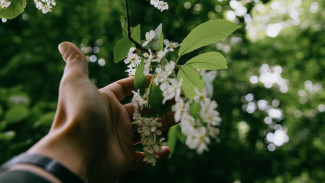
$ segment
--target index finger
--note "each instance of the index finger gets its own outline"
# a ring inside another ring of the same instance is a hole
[[[132,77],[128,78],[122,79],[110,84],[105,87],[100,89],[101,92],[107,93],[109,92],[113,92],[113,93],[119,101],[120,101],[126,97],[126,96],[130,96],[135,89],[134,84],[134,77]],[[146,87],[148,87],[151,79],[152,77],[152,75],[147,75],[146,78],[147,80]]]

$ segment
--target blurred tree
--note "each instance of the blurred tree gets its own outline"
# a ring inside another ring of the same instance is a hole
[[[325,152],[324,117],[325,107],[323,85],[325,58],[324,12],[325,2],[318,0],[255,1],[215,0],[206,1],[190,0],[168,1],[170,9],[162,13],[151,7],[149,1],[130,1],[131,26],[142,24],[142,35],[162,22],[165,37],[171,40],[180,42],[195,26],[210,19],[225,18],[242,25],[241,29],[235,32],[232,37],[205,49],[220,50],[228,59],[228,70],[220,71],[214,83],[214,98],[218,104],[218,109],[223,119],[219,143],[213,142],[210,147],[210,152],[198,155],[179,142],[172,158],[153,167],[133,172],[122,178],[120,182],[232,182],[240,183],[263,182],[325,182],[325,173],[323,169]],[[90,60],[89,64],[90,76],[96,85],[100,87],[126,76],[124,63],[114,64],[112,52],[115,44],[121,37],[120,15],[124,15],[124,1],[103,0],[83,1],[70,1],[56,0],[57,4],[52,13],[44,15],[35,8],[33,2],[28,2],[25,12],[17,18],[0,25],[0,140],[0,162],[4,162],[11,157],[25,150],[48,132],[55,111],[59,82],[63,72],[64,64],[57,50],[57,45],[63,41],[71,41],[78,45]],[[182,60],[190,58],[191,53]]]

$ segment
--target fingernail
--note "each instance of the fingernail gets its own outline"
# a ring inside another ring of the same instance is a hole
[[[63,58],[65,51],[66,53],[66,49],[67,45],[63,42],[64,43],[60,43],[58,46],[58,49],[60,53],[62,56]]]

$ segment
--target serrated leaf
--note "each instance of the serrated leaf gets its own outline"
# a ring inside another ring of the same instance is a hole
[[[187,61],[185,65],[190,65],[197,69],[206,70],[212,70],[223,69],[227,69],[227,63],[225,57],[221,54],[217,52],[209,52],[197,56]]]
[[[160,86],[156,86],[152,84],[151,83],[149,94],[150,98],[149,96],[149,102],[150,108],[154,110],[157,114],[158,113],[162,111],[163,103],[162,105],[163,97],[162,92],[159,87]]]
[[[131,36],[134,40],[135,41],[140,44],[141,42],[141,27],[142,26],[138,25],[134,27],[131,27]]]
[[[202,47],[205,46],[209,45],[218,41],[226,37],[240,27],[240,26],[234,24],[228,21],[219,19],[217,20],[212,20],[201,24],[192,30],[183,41],[179,50],[178,55],[179,57],[185,54]]]
[[[114,50],[114,63],[117,63],[121,61],[127,57],[129,50],[132,46],[132,44],[127,37],[123,36],[123,38],[118,41],[115,45]]]
[[[146,84],[147,80],[145,75],[144,74],[144,63],[142,62],[137,66],[134,79],[134,84],[136,91],[140,90],[140,94],[143,95],[145,92]]]
[[[171,152],[170,153],[169,158],[171,158],[173,153],[174,153],[176,145],[177,139],[178,125],[173,125],[175,126],[170,127],[168,132],[167,143],[168,147],[169,147]]]
[[[162,24],[158,24],[160,25],[155,29],[154,33],[155,31],[155,36],[152,41],[152,48],[155,50],[162,50],[163,48],[163,40],[160,39],[163,39],[162,28]]]
[[[180,81],[181,77],[183,80],[182,84],[182,88],[186,97],[193,99],[196,94],[195,90],[195,86],[196,87],[201,90],[204,86],[205,84],[203,79],[200,74],[195,68],[190,65],[185,65],[184,67],[180,69],[177,75],[177,77]]]
[[[26,106],[22,105],[16,105],[8,110],[5,115],[5,121],[7,121],[9,123],[16,123],[20,122],[28,117],[29,113],[29,109]]]
[[[23,12],[26,6],[26,0],[10,0],[11,2],[10,6],[5,9],[0,8],[0,18],[3,18],[10,19],[14,18]]]

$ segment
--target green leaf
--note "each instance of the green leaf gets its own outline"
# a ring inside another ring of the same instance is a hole
[[[138,25],[134,27],[131,27],[131,36],[136,42],[140,44],[141,42],[141,27],[142,26]]]
[[[227,63],[225,57],[221,54],[217,52],[209,52],[197,56],[189,60],[185,65],[190,65],[197,69],[206,70],[212,70],[223,69],[227,69]]]
[[[162,24],[161,24],[155,29],[154,33],[155,31],[155,36],[152,41],[152,48],[155,50],[162,50],[163,48],[163,37],[162,28]]]
[[[141,25],[136,25],[138,26],[132,27],[130,29],[131,33],[131,37],[137,42],[140,44],[141,42]],[[121,16],[121,20],[122,32],[123,37],[127,37],[128,39],[127,28],[127,23],[124,16]]]
[[[41,116],[39,120],[35,123],[36,125],[34,126],[42,125],[47,126],[51,126],[56,113],[55,111],[53,112],[49,112]]]
[[[13,139],[16,135],[15,131],[6,131],[8,132],[0,133],[0,141],[9,141]]]
[[[3,112],[3,110],[1,106],[0,107],[0,118],[2,116]]]
[[[163,98],[162,92],[159,87],[160,86],[154,86],[156,85],[151,84],[150,89],[149,100],[149,104],[151,109],[155,111],[154,112],[159,113],[164,110],[162,110],[163,104],[162,105]]]
[[[127,57],[129,50],[132,46],[132,44],[127,37],[123,36],[123,38],[118,41],[115,45],[114,50],[114,63],[117,63],[121,61]]]
[[[171,158],[173,153],[174,153],[176,145],[177,139],[178,125],[173,125],[175,126],[170,127],[168,133],[168,137],[167,141],[168,147],[169,147],[171,152],[169,156],[169,158]]]
[[[147,80],[145,75],[144,74],[144,63],[142,62],[137,66],[134,79],[134,84],[136,91],[140,90],[140,94],[143,95],[145,92],[146,84]]]
[[[26,4],[26,0],[11,0],[11,4],[8,8],[4,9],[0,8],[0,18],[3,18],[10,19],[14,18],[23,12],[25,8]]]
[[[205,84],[203,79],[200,74],[195,68],[190,65],[185,65],[184,67],[180,69],[177,75],[177,77],[180,81],[181,77],[183,80],[182,84],[182,88],[186,97],[193,99],[196,94],[195,90],[195,86],[196,87],[201,90],[204,86]]]
[[[190,113],[194,118],[199,119],[200,117],[200,113],[201,107],[200,103],[195,102],[191,104],[190,109]]]
[[[5,115],[5,121],[7,121],[9,123],[15,123],[20,122],[28,117],[29,113],[29,112],[28,108],[24,105],[16,105],[8,110]]]
[[[122,16],[120,17],[122,29],[122,35],[126,37],[127,37],[127,23],[124,16]]]
[[[206,46],[216,42],[226,37],[240,27],[240,26],[234,24],[228,21],[217,19],[219,20],[214,20],[203,23],[198,26],[191,31],[183,41],[179,50],[178,55],[179,57],[185,54],[204,46]]]

